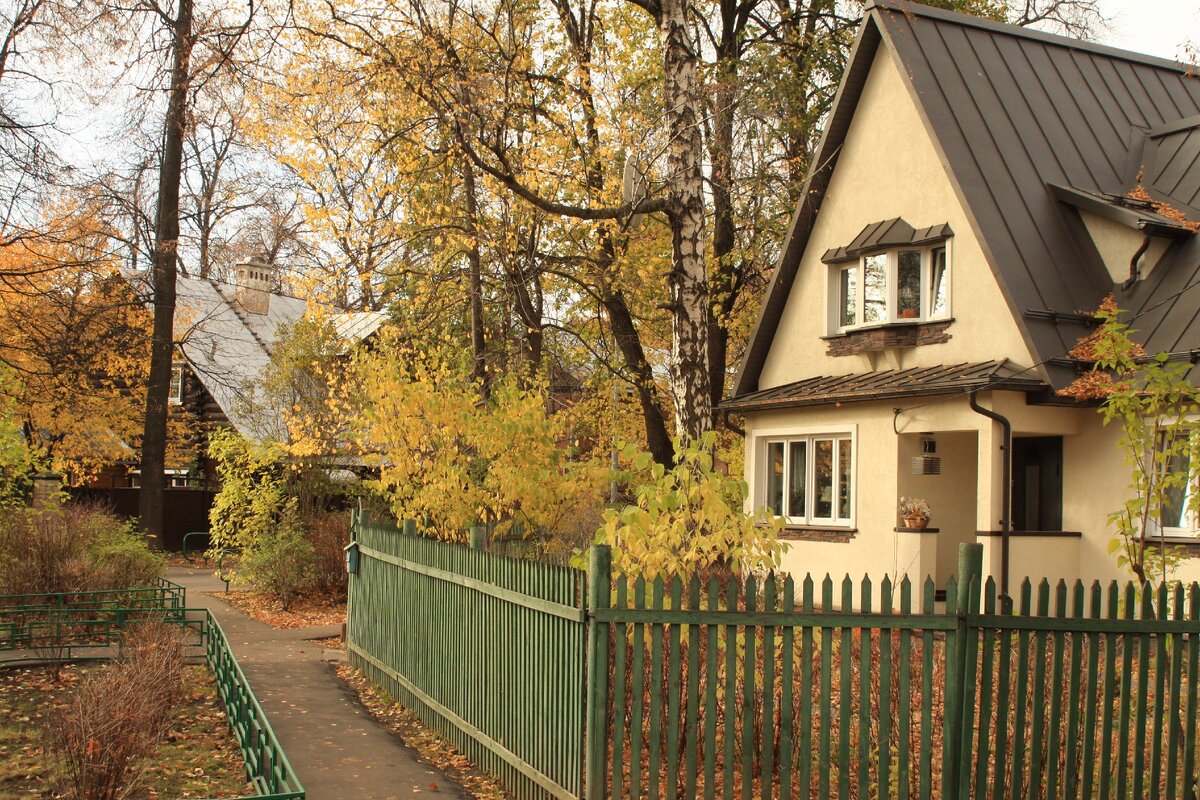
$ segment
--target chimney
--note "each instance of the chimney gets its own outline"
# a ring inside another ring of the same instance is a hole
[[[237,264],[235,268],[236,299],[243,310],[248,313],[263,315],[267,314],[269,309],[270,296],[275,287],[277,274],[275,266],[263,255],[255,255],[245,262]]]

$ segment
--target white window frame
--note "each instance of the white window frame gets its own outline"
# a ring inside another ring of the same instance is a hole
[[[861,256],[856,261],[831,265],[829,272],[828,293],[830,308],[830,331],[839,334],[859,329],[894,324],[908,324],[949,319],[952,315],[951,303],[953,283],[953,255],[949,238],[932,244],[919,246],[902,246]],[[900,253],[913,251],[921,253],[920,281],[921,285],[920,309],[917,317],[900,318],[898,306],[898,284]],[[886,308],[883,321],[865,322],[866,268],[867,259],[885,255],[887,259],[886,288]],[[943,248],[946,254],[946,271],[944,280],[946,287],[946,308],[937,314],[932,311],[932,284],[934,253]],[[842,273],[849,269],[857,269],[854,324],[842,325]]]
[[[753,433],[753,451],[755,459],[753,496],[755,508],[768,508],[768,491],[770,464],[768,459],[769,445],[780,443],[784,445],[783,485],[784,520],[787,525],[835,529],[855,529],[859,456],[857,445],[857,425],[836,427],[807,427],[762,429]],[[816,517],[814,500],[816,476],[813,457],[815,442],[822,439],[833,440],[834,460],[832,466],[834,480],[832,505],[833,517]],[[793,509],[788,508],[789,496],[787,481],[790,471],[791,443],[803,440],[808,442],[807,449],[808,456],[805,473],[805,497],[807,507],[803,515],[792,514]],[[840,453],[839,441],[849,441],[851,462],[849,472],[849,517],[837,517],[838,508]]]
[[[176,361],[171,368],[171,376],[169,393],[168,398],[169,405],[182,405],[183,399],[184,365]]]

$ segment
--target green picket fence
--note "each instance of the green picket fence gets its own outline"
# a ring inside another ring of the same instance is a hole
[[[347,636],[349,660],[477,763],[499,777],[517,797],[579,798],[582,784],[585,643],[584,572],[513,559],[415,536],[410,522],[407,536],[391,526],[355,517],[354,533],[358,564],[349,584]]]
[[[255,789],[254,800],[303,800],[305,793],[230,647],[226,635],[215,618],[207,609],[187,609],[184,586],[160,580],[156,586],[137,589],[50,594],[0,596],[0,665],[51,659],[76,661],[112,658],[126,628],[145,622],[162,622],[186,626],[198,634],[189,647],[192,653],[203,660],[212,671],[229,726],[243,755],[247,777]]]
[[[517,796],[659,798],[996,798],[1195,798],[1198,760],[1197,721],[1200,671],[1200,586],[1022,585],[1010,602],[990,579],[979,584],[979,549],[964,550],[959,568],[967,583],[950,582],[946,602],[936,602],[933,582],[766,578],[675,581],[611,578],[606,549],[594,547],[589,582],[583,572],[522,562],[399,532],[395,527],[358,520],[355,527],[362,558],[351,583],[349,642],[352,660],[502,781]]]

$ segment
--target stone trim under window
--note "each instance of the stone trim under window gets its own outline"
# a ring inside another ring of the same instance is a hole
[[[823,337],[827,344],[826,355],[834,357],[847,356],[893,348],[920,346],[948,342],[953,336],[948,332],[953,320],[947,319],[935,322],[897,323],[853,330],[831,336]]]

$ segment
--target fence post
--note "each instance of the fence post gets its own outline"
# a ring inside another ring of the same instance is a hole
[[[947,652],[947,657],[954,659],[955,683],[945,712],[951,715],[950,760],[943,768],[945,776],[943,786],[958,789],[956,796],[967,797],[962,791],[963,786],[969,786],[971,757],[969,744],[974,736],[970,726],[974,716],[976,665],[971,662],[970,654],[978,649],[971,646],[974,631],[968,627],[967,615],[979,611],[979,591],[982,569],[983,545],[976,543],[960,543],[958,553],[955,610],[957,618],[953,653]]]
[[[608,747],[607,734],[608,655],[609,645],[608,624],[597,622],[593,615],[596,610],[609,607],[611,592],[611,551],[608,545],[593,545],[590,550],[588,612],[588,661],[586,677],[586,725],[585,744],[586,748],[585,765],[586,771],[585,800],[601,800],[605,797]]]
[[[476,550],[482,550],[486,549],[487,539],[486,532],[486,527],[482,526],[472,526],[470,529],[470,548]]]
[[[405,519],[402,524],[402,533],[407,536],[416,536],[416,522],[412,519]]]

